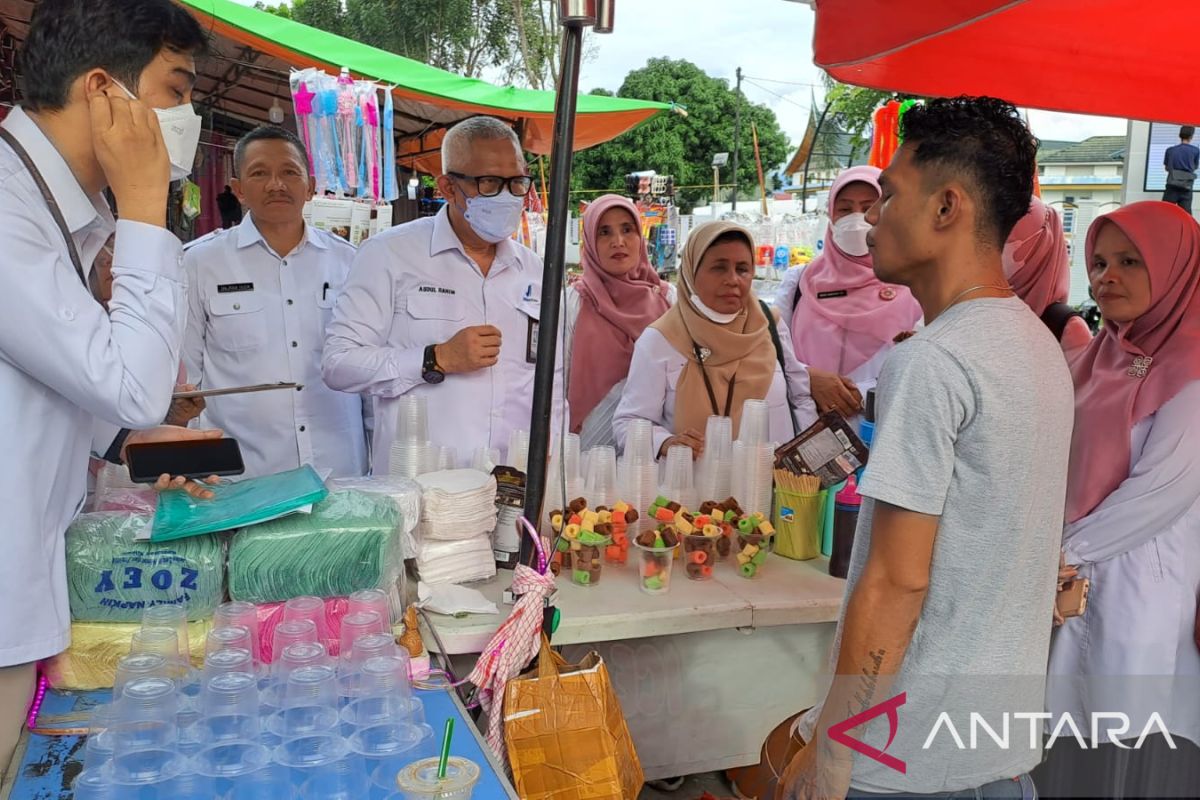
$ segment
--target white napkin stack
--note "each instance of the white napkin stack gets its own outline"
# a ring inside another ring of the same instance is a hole
[[[421,579],[431,584],[446,583],[462,583],[490,578],[496,574],[495,560],[490,537],[496,526],[496,481],[492,475],[471,469],[431,472],[416,478],[422,489],[422,513],[417,532],[417,566]]]

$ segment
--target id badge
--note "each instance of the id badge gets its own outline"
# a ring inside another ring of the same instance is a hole
[[[526,360],[528,364],[535,364],[537,359],[538,340],[539,320],[529,317],[528,320]]]

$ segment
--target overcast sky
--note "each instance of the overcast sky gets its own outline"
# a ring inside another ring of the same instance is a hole
[[[769,0],[617,0],[615,33],[595,37],[594,58],[582,67],[580,91],[601,87],[617,90],[628,72],[644,65],[649,58],[665,56],[694,62],[711,75],[734,82],[736,67],[743,68],[743,90],[748,99],[771,107],[794,145],[800,141],[808,118],[813,90],[821,100],[820,72],[812,63],[813,12],[806,4]],[[1127,126],[1124,120],[1038,111],[1029,112],[1034,134],[1043,139],[1080,140],[1093,135],[1124,135]],[[251,6],[254,0],[236,0]]]

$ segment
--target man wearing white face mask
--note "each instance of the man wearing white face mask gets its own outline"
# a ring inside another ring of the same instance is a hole
[[[474,117],[448,130],[442,145],[443,174],[437,180],[447,205],[434,217],[407,223],[370,238],[358,251],[329,326],[322,363],[326,384],[336,390],[376,396],[372,473],[386,474],[395,431],[397,399],[407,393],[427,397],[429,440],[435,445],[455,448],[459,465],[468,463],[477,448],[505,449],[512,430],[529,429],[540,310],[542,263],[535,253],[513,241],[531,185],[517,136],[508,125],[491,117]],[[552,430],[559,430],[565,401],[556,385]],[[561,385],[561,347],[554,379]]]
[[[0,408],[5,409],[8,423],[0,427],[0,484],[5,490],[4,560],[0,560],[0,764],[7,763],[34,688],[35,662],[61,652],[71,641],[63,534],[85,498],[89,451],[119,461],[124,443],[209,436],[214,433],[155,427],[168,411],[178,363],[186,309],[180,242],[164,228],[171,160],[153,109],[188,105],[195,77],[194,57],[206,45],[202,29],[190,15],[169,0],[43,0],[35,7],[20,59],[22,105],[11,112],[0,129],[0,227],[4,235],[5,290],[0,295]],[[94,259],[115,230],[112,294],[107,313],[90,288]],[[122,219],[116,223],[102,195],[107,187],[116,199]],[[116,81],[134,89],[141,100],[130,102]],[[148,429],[119,438],[119,428]]]

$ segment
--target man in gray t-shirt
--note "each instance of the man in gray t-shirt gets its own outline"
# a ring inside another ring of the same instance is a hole
[[[881,178],[882,198],[869,214],[875,271],[881,279],[909,286],[925,311],[927,327],[892,351],[879,379],[875,439],[859,492],[864,496],[835,648],[836,676],[825,700],[798,723],[800,737],[811,743],[788,765],[778,798],[865,796],[877,793],[925,794],[980,790],[983,797],[1020,797],[1033,789],[1027,773],[1040,759],[1044,683],[1074,409],[1071,379],[1058,344],[1043,323],[1006,287],[999,257],[1004,240],[1030,203],[1036,144],[1010,105],[992,99],[934,100],[904,116],[905,143]]]

